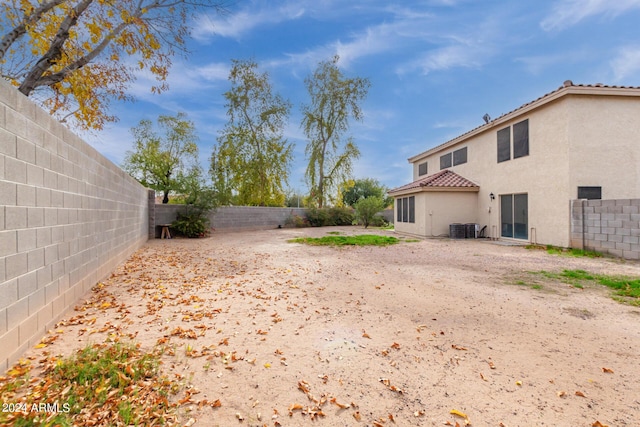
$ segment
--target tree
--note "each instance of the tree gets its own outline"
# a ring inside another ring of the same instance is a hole
[[[325,204],[329,190],[350,177],[352,170],[352,162],[359,157],[360,153],[352,138],[348,137],[343,142],[343,137],[349,126],[349,117],[359,122],[363,117],[360,103],[366,96],[371,83],[365,78],[346,78],[337,66],[340,57],[334,56],[332,60],[320,62],[313,74],[304,80],[311,99],[310,105],[303,106],[302,111],[303,115],[302,126],[305,134],[309,140],[306,149],[308,163],[305,174],[310,187],[311,197],[320,208]]]
[[[86,129],[101,129],[105,123],[118,120],[107,113],[110,99],[131,99],[126,90],[135,79],[134,70],[148,70],[159,82],[150,89],[157,94],[167,89],[166,81],[172,58],[176,52],[186,52],[185,41],[189,33],[188,20],[199,8],[210,7],[220,13],[224,12],[224,1],[201,0],[4,0],[0,6],[0,74],[27,96],[35,96],[45,108],[63,121],[72,120],[78,127]],[[132,57],[131,66],[122,60],[123,55]]]
[[[257,62],[234,60],[229,77],[232,87],[225,93],[228,121],[218,138],[219,146],[214,149],[215,159],[212,155],[212,179],[216,181],[215,186],[237,193],[237,202],[244,205],[283,206],[285,199],[284,189],[287,182],[292,155],[292,147],[282,135],[288,120],[291,104],[280,96],[273,93],[268,73],[259,73]]]
[[[181,173],[178,179],[179,188],[176,190],[181,194],[184,207],[181,211],[177,213],[177,218],[171,225],[184,235],[191,238],[206,235],[209,227],[209,212],[216,208],[218,201],[216,193],[214,189],[206,184],[201,168],[196,164],[186,172],[186,174]]]
[[[352,181],[353,184],[344,189],[342,193],[343,203],[347,206],[355,207],[356,203],[360,200],[373,196],[378,197],[383,200],[385,207],[393,203],[393,198],[387,196],[388,189],[377,180],[373,178],[365,178]]]
[[[369,196],[358,201],[355,205],[356,217],[364,226],[366,228],[370,225],[373,219],[377,213],[381,211],[386,207],[385,202],[381,197],[375,196]]]
[[[126,152],[123,169],[145,186],[164,193],[163,203],[169,203],[168,193],[173,190],[179,190],[183,179],[191,174],[193,168],[197,167],[198,151],[194,124],[186,118],[185,113],[179,113],[175,116],[160,115],[157,122],[160,133],[156,130],[150,120],[141,120],[139,125],[131,129],[134,139],[134,150]]]

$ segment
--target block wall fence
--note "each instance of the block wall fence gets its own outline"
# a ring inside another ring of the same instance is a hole
[[[145,188],[4,81],[0,81],[0,375],[30,347],[36,344],[64,313],[75,305],[82,296],[146,241],[149,233],[148,216],[148,192]]]
[[[622,199],[618,200],[571,200],[571,247],[596,251],[631,260],[640,260],[640,199]]]

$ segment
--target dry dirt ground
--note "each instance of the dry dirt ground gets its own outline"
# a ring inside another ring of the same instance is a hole
[[[103,342],[108,336],[131,337],[149,350],[160,342],[168,348],[162,369],[186,387],[174,398],[180,399],[192,392],[190,401],[180,407],[180,422],[203,426],[456,426],[586,426],[640,426],[640,309],[621,304],[609,298],[609,291],[594,285],[580,289],[530,273],[540,271],[558,272],[568,268],[600,273],[640,276],[640,264],[609,259],[575,258],[482,241],[423,240],[386,247],[320,247],[286,243],[297,236],[324,236],[331,231],[345,234],[364,233],[360,227],[338,227],[315,229],[290,229],[221,234],[198,240],[152,240],[85,298],[83,310],[67,312],[58,332],[61,337],[47,348],[29,351],[36,358],[40,352],[67,354],[90,343]],[[394,232],[366,230],[370,233],[390,234]],[[452,410],[463,412],[468,418],[455,415]]]

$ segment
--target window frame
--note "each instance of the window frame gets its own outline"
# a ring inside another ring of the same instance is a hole
[[[464,147],[457,150],[453,151],[453,166],[457,166],[458,165],[467,163],[467,147]]]
[[[428,162],[424,162],[418,165],[418,176],[423,176],[428,174]],[[423,170],[424,168],[424,172]]]
[[[443,170],[452,167],[452,153],[450,152],[441,156],[440,157],[440,170]]]

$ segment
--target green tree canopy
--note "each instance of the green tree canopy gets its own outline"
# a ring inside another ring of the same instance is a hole
[[[314,73],[306,78],[305,82],[310,98],[310,104],[302,107],[303,116],[302,127],[308,139],[306,150],[308,161],[305,175],[310,186],[311,198],[318,207],[322,207],[327,201],[327,196],[339,183],[348,179],[352,172],[352,161],[358,158],[360,153],[352,137],[343,138],[349,127],[349,118],[359,121],[363,118],[360,104],[367,94],[371,83],[365,78],[346,78],[338,67],[339,56],[334,56],[331,60],[320,62]]]
[[[134,149],[126,153],[123,165],[123,169],[145,186],[164,193],[163,203],[168,203],[168,196],[170,191],[179,190],[183,184],[181,180],[185,177],[192,176],[192,168],[197,167],[198,153],[194,124],[186,118],[185,113],[179,113],[175,116],[162,115],[157,119],[157,129],[150,120],[141,120],[138,126],[131,129],[134,139]]]
[[[387,187],[379,183],[379,181],[373,178],[366,178],[353,181],[353,185],[350,185],[345,188],[342,193],[343,203],[347,206],[354,207],[358,201],[373,196],[378,197],[383,200],[385,207],[393,203],[393,198],[387,196]]]
[[[234,60],[229,78],[232,88],[225,93],[228,121],[218,138],[218,146],[214,148],[211,160],[211,175],[215,188],[221,192],[221,200],[225,201],[233,196],[237,203],[245,205],[282,206],[285,201],[285,192],[292,155],[292,145],[282,136],[289,117],[291,106],[289,101],[274,93],[267,73],[260,73],[256,62],[249,60]]]

